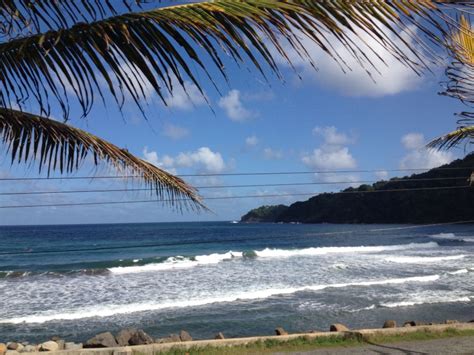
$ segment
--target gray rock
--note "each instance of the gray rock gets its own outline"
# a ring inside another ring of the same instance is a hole
[[[189,333],[183,330],[182,329],[179,335],[180,340],[184,342],[188,341],[192,341],[193,339]]]
[[[216,334],[215,339],[225,339],[225,338],[222,332],[220,332]]]
[[[35,352],[37,351],[37,347],[33,345],[27,345],[23,348],[22,352],[24,353],[25,352]]]
[[[76,350],[84,348],[82,343],[66,342],[65,345],[64,349],[67,350]]]
[[[59,344],[54,341],[49,341],[42,343],[39,347],[39,351],[55,351],[59,350]]]
[[[14,342],[10,342],[8,343],[7,344],[7,350],[15,350],[19,352],[21,352],[24,346],[20,343]]]
[[[138,331],[135,329],[129,328],[131,329],[124,329],[120,331],[119,332],[115,337],[116,340],[119,346],[127,346],[131,344],[129,344],[130,338]]]
[[[98,348],[117,347],[118,345],[114,336],[109,332],[105,332],[103,333],[97,334],[97,335],[90,339],[84,344],[84,348]]]
[[[288,333],[281,327],[277,327],[275,330],[276,335],[281,336],[288,335]]]
[[[396,321],[392,320],[388,320],[384,322],[383,327],[384,328],[396,328],[397,326],[397,325]]]
[[[179,336],[175,334],[171,334],[170,336],[157,340],[157,343],[168,343],[181,342],[181,340]]]
[[[408,321],[404,323],[403,327],[407,327],[416,326],[416,322],[414,321]]]
[[[344,325],[339,323],[335,323],[330,326],[330,331],[333,332],[338,332],[349,331],[349,328]]]
[[[146,333],[142,330],[138,330],[130,337],[129,341],[129,345],[140,345],[153,344],[154,342],[153,338]]]

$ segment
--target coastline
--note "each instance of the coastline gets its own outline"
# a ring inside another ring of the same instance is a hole
[[[458,323],[412,326],[375,329],[365,329],[338,331],[287,334],[272,336],[260,336],[240,338],[205,340],[194,340],[131,346],[92,348],[80,348],[68,350],[46,351],[41,351],[42,354],[67,355],[116,355],[139,354],[181,354],[204,353],[213,352],[238,353],[244,353],[263,350],[272,352],[272,348],[276,350],[287,347],[307,350],[312,349],[329,348],[337,346],[361,346],[365,344],[382,343],[388,343],[396,341],[423,341],[461,336],[474,337],[474,322]],[[5,355],[15,355],[20,353],[12,350],[7,350]],[[32,354],[40,352],[28,352]]]

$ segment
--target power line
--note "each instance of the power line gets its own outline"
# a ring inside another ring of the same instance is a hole
[[[296,186],[325,185],[365,184],[375,183],[375,180],[364,180],[362,181],[349,181],[327,182],[309,182],[303,183],[299,182],[289,183],[263,184],[224,185],[208,186],[197,186],[196,189],[213,189],[236,188],[263,187],[273,187]],[[0,192],[0,196],[29,195],[60,194],[91,193],[127,192],[152,191],[154,190],[151,188],[132,188],[126,189],[109,189],[75,190],[49,191],[36,191],[14,192]],[[388,183],[398,182],[437,181],[460,180],[466,180],[466,177],[446,177],[444,178],[424,178],[416,179],[408,178],[393,179],[384,182]]]
[[[465,170],[474,171],[474,167],[451,167],[447,168],[417,168],[395,169],[379,169],[357,170],[333,170],[311,171],[294,171],[272,172],[252,172],[230,173],[213,173],[191,174],[181,174],[176,176],[185,178],[186,177],[202,177],[251,176],[285,175],[297,175],[320,174],[339,174],[362,173],[393,172],[412,172],[433,170],[440,171],[454,171]],[[45,177],[17,178],[19,177],[11,178],[0,178],[0,181],[26,181],[49,180],[87,180],[110,179],[142,178],[140,176],[134,175],[119,175],[115,176],[76,176],[54,177]]]
[[[168,202],[191,201],[190,199],[182,198],[177,199],[167,199],[147,200],[125,201],[113,201],[93,202],[71,203],[41,204],[0,206],[0,209],[29,208],[54,207],[86,206],[101,205],[139,204],[145,203]],[[396,192],[421,191],[446,190],[457,189],[468,189],[472,186],[466,186],[431,187],[425,188],[413,188],[391,189],[381,190],[359,191],[346,191],[327,193],[332,195],[343,194],[362,194],[373,193]],[[319,192],[307,192],[305,193],[275,194],[261,195],[248,195],[234,196],[212,197],[203,197],[203,200],[228,200],[235,199],[258,198],[292,197],[303,196],[315,196],[323,194]]]

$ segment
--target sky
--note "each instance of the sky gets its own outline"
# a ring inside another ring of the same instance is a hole
[[[186,181],[199,188],[200,196],[223,199],[203,200],[212,212],[177,211],[158,202],[109,205],[0,209],[0,225],[159,222],[237,220],[250,209],[266,204],[288,204],[309,198],[296,194],[336,191],[354,185],[359,181],[374,181],[407,174],[389,171],[395,169],[433,168],[464,156],[466,152],[459,148],[448,152],[427,150],[424,146],[429,140],[455,128],[454,113],[463,110],[462,105],[454,100],[439,95],[444,68],[442,64],[431,66],[432,71],[419,76],[379,48],[375,48],[386,64],[375,59],[379,73],[372,70],[372,78],[341,48],[337,48],[353,71],[344,73],[334,61],[309,42],[305,43],[319,70],[290,51],[296,72],[282,61],[278,62],[285,80],[280,80],[270,74],[268,82],[256,71],[228,63],[229,82],[218,79],[219,94],[201,74],[206,100],[194,85],[187,81],[187,94],[178,87],[165,108],[151,88],[147,86],[146,120],[132,103],[127,102],[121,114],[110,97],[104,104],[97,102],[87,119],[71,118],[70,123],[95,134],[174,174],[227,174],[261,172],[317,171],[326,173],[298,175],[232,176],[212,176],[186,177]],[[155,198],[148,191],[1,196],[8,192],[141,188],[140,182],[121,179],[88,179],[84,180],[0,181],[0,206],[149,200]],[[11,165],[7,153],[0,156],[0,178],[39,176],[36,165]],[[71,176],[112,175],[117,174],[106,166],[94,169],[90,160],[86,160],[81,169]],[[330,173],[335,170],[375,170],[380,170],[372,173]],[[241,185],[290,184],[286,186],[268,186],[233,188],[224,186]],[[234,198],[240,196],[291,195],[297,196]],[[290,185],[297,183],[326,183],[319,185]]]

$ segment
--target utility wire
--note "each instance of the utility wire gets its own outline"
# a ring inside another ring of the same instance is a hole
[[[147,200],[125,201],[113,201],[93,202],[71,203],[40,204],[22,205],[14,205],[0,206],[0,209],[29,208],[54,207],[86,206],[101,205],[139,204],[146,203],[167,202],[169,203],[181,201],[191,201],[190,199],[184,198],[177,199],[167,199]],[[423,188],[410,188],[392,189],[363,191],[346,191],[327,193],[332,195],[343,194],[361,194],[374,193],[397,192],[420,191],[446,190],[459,189],[468,189],[472,187],[470,185],[466,186],[431,187]],[[258,198],[292,197],[301,196],[317,196],[325,193],[315,192],[308,192],[304,193],[277,194],[259,195],[245,195],[235,196],[213,197],[203,197],[203,200],[230,200],[235,199]]]
[[[191,174],[186,174],[176,175],[179,177],[203,177],[236,176],[256,176],[279,175],[297,175],[320,174],[339,174],[362,173],[393,172],[410,172],[434,170],[439,171],[452,171],[467,170],[471,172],[474,171],[474,167],[451,167],[449,168],[417,168],[395,169],[380,169],[358,170],[335,170],[313,171],[295,171],[273,172],[253,172],[231,173],[213,173]],[[8,178],[0,178],[0,181],[27,181],[50,180],[67,180],[112,179],[140,178],[140,176],[134,175],[119,175],[115,176],[83,176],[49,177],[28,177],[20,178],[16,177]]]
[[[263,187],[273,187],[296,186],[325,185],[363,184],[374,183],[378,181],[372,180],[366,180],[364,181],[350,181],[328,182],[312,182],[302,183],[298,182],[290,183],[264,184],[254,184],[232,185],[201,186],[197,186],[196,189],[213,189],[236,188]],[[7,192],[0,192],[0,196],[29,195],[60,194],[91,193],[127,192],[153,191],[153,188],[132,188],[126,189],[103,189],[81,190],[44,191]],[[401,182],[432,181],[464,180],[467,178],[464,177],[447,177],[443,178],[426,178],[414,179],[408,178],[393,179],[382,182],[387,183]]]

